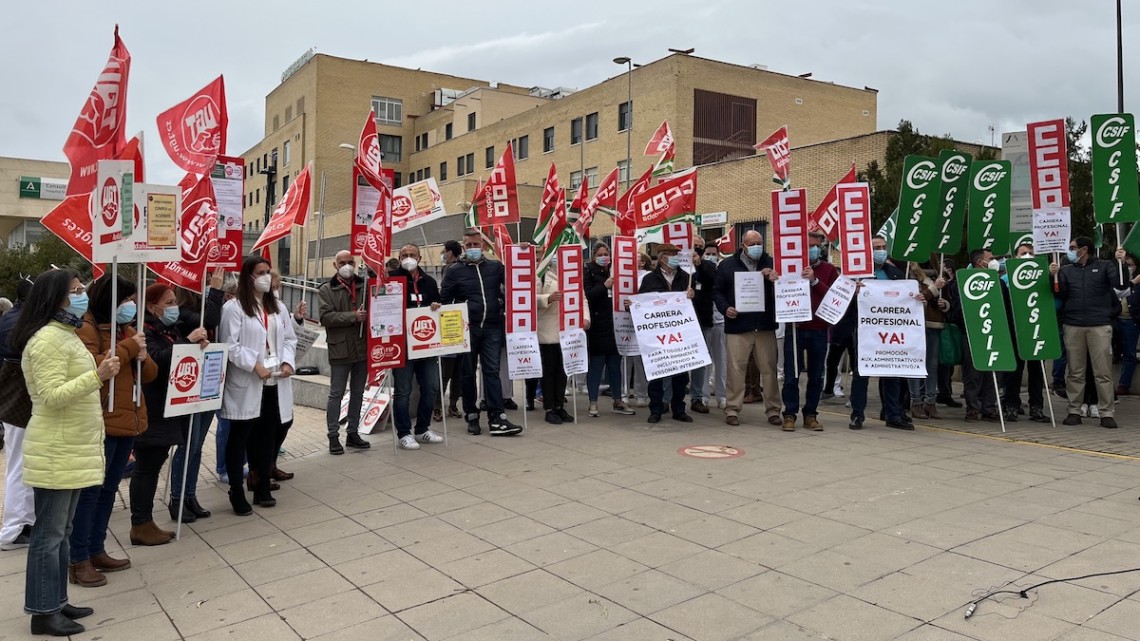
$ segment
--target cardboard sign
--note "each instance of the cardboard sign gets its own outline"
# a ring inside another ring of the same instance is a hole
[[[469,352],[471,347],[467,303],[444,305],[434,312],[430,307],[409,308],[405,312],[405,319],[408,359],[411,360]]]
[[[631,298],[632,302],[630,310],[647,379],[654,380],[706,366],[712,362],[692,304],[685,292],[642,293]]]
[[[1010,252],[1010,225],[1012,169],[1009,161],[974,161],[971,165],[967,241],[968,250],[989,249],[996,255],[1004,255]]]
[[[835,188],[838,209],[837,236],[840,242],[841,256],[841,273],[850,278],[874,277],[869,185],[865,183],[838,184]]]
[[[773,240],[773,252],[774,268],[781,277],[799,276],[808,264],[808,216],[806,202],[806,189],[795,189],[785,191],[777,190],[771,191],[771,200],[774,231]]]
[[[559,337],[563,363],[563,368],[567,376],[572,376],[586,373],[588,369],[587,339],[585,331],[578,327],[561,331]]]
[[[810,281],[798,276],[783,277],[775,283],[775,317],[777,322],[789,323],[810,321],[813,315],[811,303],[810,288]]]
[[[508,379],[513,380],[520,380],[530,378],[542,378],[542,363],[539,348],[537,332],[533,331],[517,331],[506,334],[506,342],[508,365]]]
[[[939,203],[941,224],[938,230],[938,237],[934,245],[934,250],[941,253],[955,254],[961,249],[968,194],[969,173],[972,155],[950,149],[940,151],[938,162],[940,178]]]
[[[856,282],[845,276],[841,276],[833,284],[822,300],[816,312],[816,316],[833,326],[842,319],[849,307],[850,303],[856,292],[857,287]]]
[[[1047,259],[1044,255],[1030,259],[1009,259],[1006,263],[1018,351],[1022,360],[1029,361],[1058,359],[1063,353]]]
[[[92,257],[95,263],[108,263],[117,258],[120,250],[124,236],[129,237],[133,231],[133,198],[134,182],[133,178],[134,164],[129,161],[99,160],[97,184],[93,197],[95,204]]]
[[[613,279],[613,312],[625,312],[625,302],[629,296],[635,295],[638,290],[638,256],[636,238],[628,236],[614,236],[613,241],[611,275]]]
[[[864,280],[857,297],[859,318],[858,331],[858,373],[865,377],[886,377],[927,378],[925,356],[926,352],[925,327],[923,304],[917,299],[918,283],[913,280]]]
[[[564,332],[573,329],[583,328],[585,299],[583,289],[583,260],[581,246],[573,245],[558,247],[556,258],[557,262],[558,290],[562,294],[561,298],[557,303],[559,307],[559,329]]]
[[[369,310],[367,330],[367,339],[369,379],[374,381],[384,369],[404,367],[407,357],[407,339],[404,331],[406,300],[405,289],[407,280],[402,277],[392,277],[387,282],[371,284],[368,303]]]
[[[1137,170],[1135,121],[1132,114],[1092,115],[1091,122],[1092,139],[1091,154],[1092,160],[1094,211],[1096,222],[1102,224],[1140,221],[1140,189],[1136,180]]]
[[[890,256],[899,260],[916,261],[927,261],[934,246],[935,235],[940,225],[937,201],[940,187],[938,167],[934,159],[916,155],[909,155],[904,160],[896,231],[890,248]]]
[[[209,267],[221,266],[228,271],[239,271],[243,258],[243,216],[245,192],[244,178],[245,170],[244,160],[239,157],[219,156],[210,177],[214,191],[218,215],[218,241],[216,253],[212,251],[209,258]]]
[[[169,186],[134,183],[133,188],[133,229],[130,235],[120,239],[116,255],[120,262],[154,262],[181,261],[186,258],[183,254],[183,195],[179,186]],[[210,216],[214,216],[212,204],[198,203],[187,203],[199,210],[205,205]],[[187,212],[188,218],[195,219],[195,212]],[[209,246],[197,242],[198,249]]]
[[[1034,213],[1032,221],[1033,228],[1032,233],[1034,251],[1041,254],[1046,254],[1056,252],[1067,252],[1071,237],[1071,214],[1069,208],[1050,208],[1040,210]]]
[[[1066,129],[1064,119],[1055,120],[1027,124],[1029,149],[1030,181],[1032,207],[1034,211],[1047,208],[1070,207]]]
[[[979,371],[1013,371],[1016,367],[1016,359],[1000,281],[997,272],[986,269],[961,269],[955,274],[960,286],[963,316],[966,322],[966,333],[974,368]]]
[[[171,361],[164,416],[169,417],[181,416],[208,411],[215,411],[221,408],[223,390],[228,359],[228,345],[223,343],[211,343],[204,349],[197,344],[177,344],[172,347]]]
[[[392,224],[394,233],[411,228],[442,218],[445,214],[445,209],[438,185],[434,178],[428,178],[394,190],[392,202]]]

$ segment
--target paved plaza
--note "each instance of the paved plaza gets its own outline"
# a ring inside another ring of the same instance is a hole
[[[245,518],[234,516],[213,474],[215,454],[209,438],[199,497],[215,516],[184,527],[182,541],[154,548],[126,546],[129,518],[124,508],[114,513],[108,551],[134,562],[99,589],[70,588],[72,602],[97,609],[81,639],[106,640],[530,641],[549,639],[612,641],[752,640],[1069,641],[1140,639],[1140,572],[1060,583],[983,602],[967,621],[965,604],[993,589],[1020,589],[1045,580],[1140,567],[1140,460],[1140,399],[1126,398],[1117,406],[1121,430],[1015,423],[1004,438],[997,424],[923,420],[914,433],[889,429],[873,419],[859,432],[848,430],[841,398],[823,404],[825,431],[785,433],[763,422],[762,405],[746,405],[739,428],[726,426],[718,410],[687,425],[668,420],[648,426],[644,407],[635,418],[608,414],[589,419],[580,399],[581,422],[551,427],[532,411],[528,431],[518,438],[469,437],[458,420],[450,422],[450,443],[393,454],[390,432],[370,435],[372,450],[330,457],[325,446],[322,412],[300,407],[281,467],[298,475],[277,493],[278,505]],[[32,639],[23,610],[25,552],[0,552],[0,639]],[[163,508],[159,526],[171,526]]]

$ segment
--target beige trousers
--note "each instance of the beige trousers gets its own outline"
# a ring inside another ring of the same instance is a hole
[[[738,416],[741,410],[746,387],[746,372],[750,355],[754,355],[755,361],[761,375],[766,416],[780,416],[782,407],[781,391],[777,376],[777,349],[776,332],[772,331],[755,331],[739,334],[726,334],[728,370],[725,412],[727,416]]]
[[[1114,417],[1114,408],[1115,390],[1112,382],[1111,355],[1111,345],[1112,333],[1110,325],[1086,327],[1064,325],[1063,334],[1067,358],[1066,390],[1068,397],[1068,414],[1079,414],[1085,391],[1087,367],[1091,366],[1096,387],[1099,413],[1101,417]]]

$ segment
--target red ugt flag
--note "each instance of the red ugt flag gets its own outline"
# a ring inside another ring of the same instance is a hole
[[[286,192],[282,200],[274,210],[268,223],[257,241],[251,249],[255,251],[290,234],[294,224],[303,226],[307,218],[310,203],[311,191],[311,173],[312,167],[311,162],[297,177]]]
[[[374,111],[370,111],[368,118],[362,129],[357,147],[355,159],[355,166],[370,185],[383,193],[388,189],[388,185],[383,179],[381,152],[378,140]]]
[[[386,189],[382,189],[372,222],[368,229],[366,241],[362,257],[363,261],[377,273],[381,282],[387,280],[387,271],[384,264],[390,251],[392,235],[391,192]]]
[[[207,175],[213,170],[216,157],[226,153],[228,118],[223,77],[220,76],[187,99],[157,116],[157,126],[162,143],[173,163],[185,171],[200,175]]]
[[[127,87],[131,58],[115,27],[114,44],[107,61],[83,107],[63,148],[71,166],[71,173],[67,190],[67,196],[89,193],[95,189],[97,180],[97,160],[115,159],[126,144],[125,128]]]
[[[204,279],[210,254],[215,253],[218,245],[217,225],[218,219],[217,207],[212,181],[208,176],[195,180],[193,174],[188,174],[180,183],[183,189],[181,220],[181,260],[176,262],[151,263],[147,266],[162,279],[187,290],[198,292],[203,290],[205,283]]]
[[[90,263],[92,259],[93,223],[92,194],[86,193],[80,195],[68,196],[58,205],[41,219],[41,224]],[[104,271],[98,264],[94,264],[94,275],[98,278]]]

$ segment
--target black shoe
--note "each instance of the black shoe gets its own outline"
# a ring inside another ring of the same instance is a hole
[[[484,399],[479,401],[478,408],[479,412],[483,412],[487,411],[487,407],[486,400]]]
[[[60,636],[68,636],[80,634],[85,631],[85,627],[81,624],[75,622],[65,616],[60,612],[48,615],[32,615],[31,624],[31,633],[39,635]]]
[[[535,411],[535,404],[533,399],[531,399],[526,402],[526,410],[529,411]]]
[[[345,451],[339,440],[339,436],[335,435],[328,436],[329,444],[329,451],[331,455],[342,455]]]
[[[1068,400],[1067,389],[1064,387],[1055,387],[1053,391],[1054,394],[1059,397]]]
[[[260,496],[255,495],[254,504],[263,507],[274,507],[277,503],[275,498],[268,492]]]
[[[952,408],[959,408],[964,407],[962,403],[949,396],[938,395],[936,398],[936,402]]]
[[[574,422],[575,420],[574,416],[566,412],[564,408],[559,408],[554,410],[562,420],[564,422]]]
[[[996,423],[1001,423],[1001,416],[996,412],[991,412],[987,413],[982,413],[982,420],[987,422]]]
[[[512,399],[508,398],[503,401],[503,405],[504,409],[514,411],[519,409],[517,403]]]
[[[552,424],[557,425],[561,425],[563,422],[562,418],[559,416],[557,412],[551,410],[546,412],[545,417],[546,422]]]
[[[679,414],[673,414],[672,419],[680,422],[691,423],[693,422],[693,418],[686,413],[683,412]]]
[[[1004,411],[1004,418],[1006,422],[1018,422],[1018,413],[1017,409],[1010,408],[1005,410]]]
[[[863,425],[864,419],[861,417],[855,417],[850,420],[848,427],[853,430],[859,430],[863,429]]]
[[[694,401],[691,405],[691,409],[695,412],[705,414],[709,414],[709,409],[703,400]]]
[[[661,414],[650,414],[647,420],[648,423],[655,424],[660,422],[661,418]]]
[[[1080,415],[1076,414],[1068,414],[1064,420],[1062,421],[1063,425],[1071,426],[1080,425],[1082,424],[1082,419]]]
[[[168,507],[171,520],[177,522],[179,513],[179,500],[175,498],[170,500],[170,503]],[[188,501],[182,513],[182,523],[192,523],[197,520],[197,516],[189,507]]]
[[[1113,417],[1102,417],[1100,420],[1100,426],[1105,428],[1116,429],[1118,426]]]
[[[231,489],[229,495],[230,502],[235,514],[239,516],[247,516],[253,513],[252,507],[247,501],[244,490],[240,489]]]
[[[370,443],[361,438],[357,433],[349,433],[346,437],[346,446],[356,449],[370,449]]]
[[[467,425],[467,432],[471,435],[480,435],[482,431],[480,425],[480,415],[476,413],[466,415]]]
[[[195,496],[186,498],[185,506],[186,510],[194,514],[197,518],[202,519],[208,518],[211,516],[211,512],[200,505]]]
[[[911,431],[915,429],[914,423],[904,416],[896,420],[888,419],[886,422],[886,426],[891,428]]]
[[[1049,417],[1045,416],[1041,409],[1031,409],[1029,416],[1031,421],[1042,423],[1049,423],[1050,421]]]
[[[505,414],[501,414],[499,419],[489,424],[489,434],[492,436],[512,436],[520,434],[523,430],[523,427],[512,423],[508,420]]]
[[[94,609],[89,607],[82,607],[65,604],[59,612],[69,619],[75,620],[89,616],[94,613]]]

